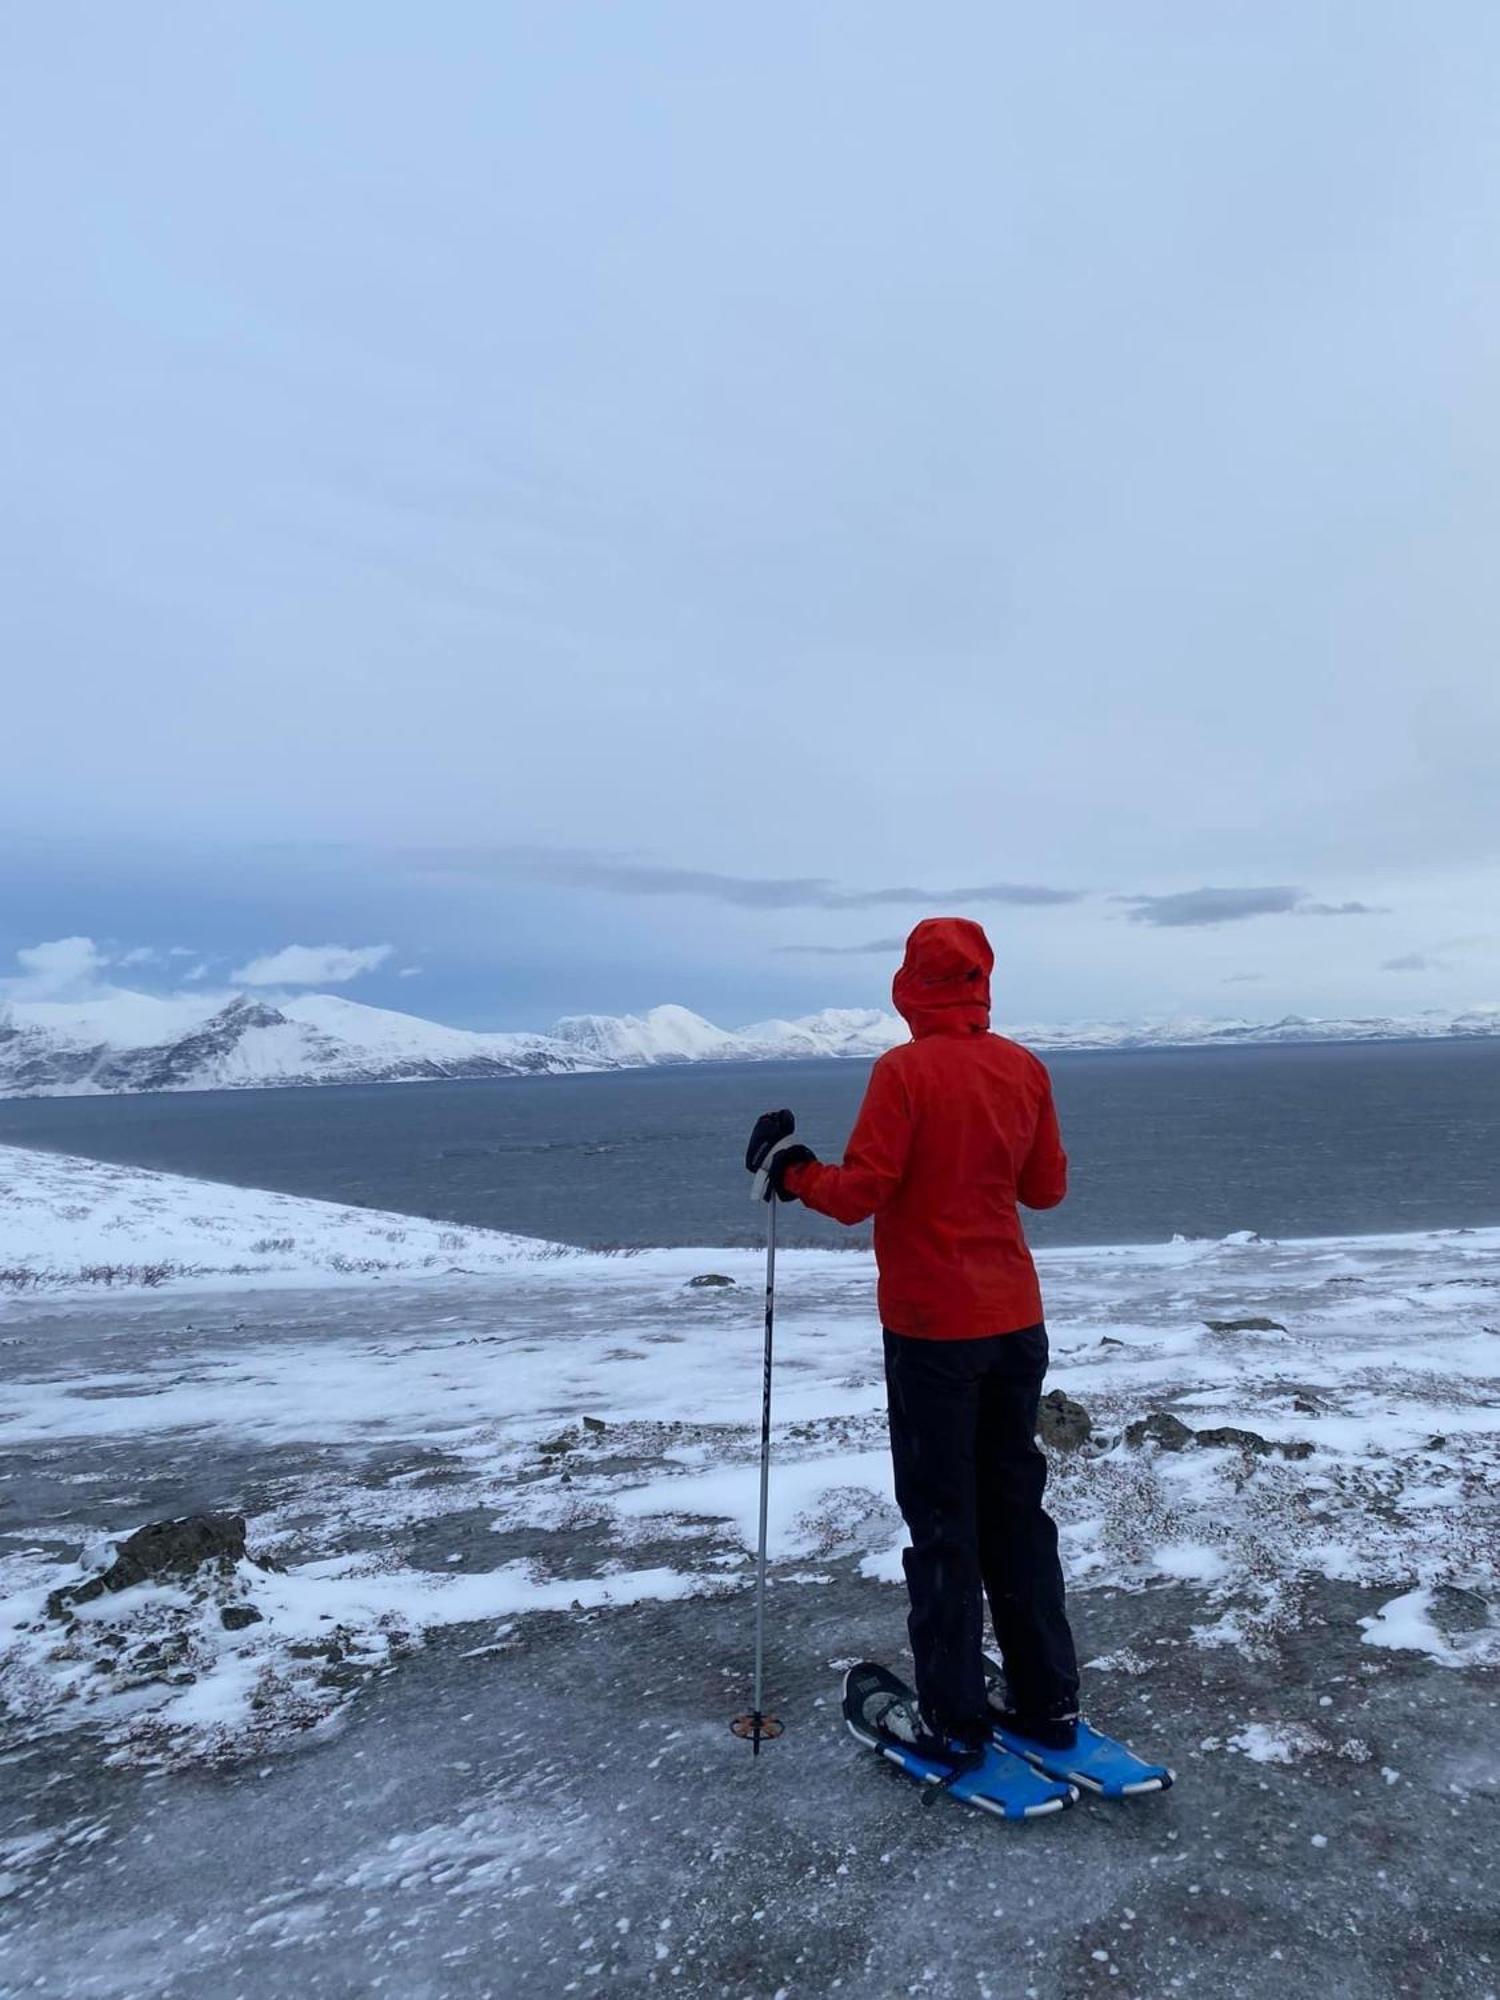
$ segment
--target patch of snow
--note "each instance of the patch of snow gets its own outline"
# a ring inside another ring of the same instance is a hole
[[[1443,1665],[1460,1666],[1468,1663],[1464,1651],[1446,1639],[1432,1619],[1433,1591],[1425,1587],[1408,1591],[1386,1603],[1376,1615],[1360,1618],[1364,1643],[1381,1648],[1421,1653]]]
[[[776,1561],[829,1550],[856,1537],[873,1514],[887,1539],[897,1523],[889,1451],[882,1449],[783,1461],[771,1486],[767,1536],[768,1555]],[[758,1545],[759,1463],[746,1462],[701,1474],[676,1474],[610,1492],[609,1508],[623,1520],[661,1515],[711,1519],[727,1523],[747,1550]]]
[[[1156,1547],[1153,1558],[1156,1569],[1164,1575],[1183,1581],[1205,1583],[1217,1581],[1227,1573],[1229,1565],[1221,1553],[1200,1543],[1188,1542],[1165,1542]]]
[[[0,1602],[0,1689],[12,1718],[46,1727],[58,1716],[97,1723],[131,1760],[170,1762],[233,1754],[327,1723],[361,1681],[440,1627],[537,1611],[617,1607],[736,1588],[735,1580],[659,1567],[580,1579],[543,1577],[525,1563],[462,1575],[384,1569],[367,1558],[339,1558],[273,1571],[244,1563],[212,1586],[140,1586],[84,1604],[70,1627],[47,1618],[43,1592],[17,1593]],[[226,1631],[220,1613],[229,1604],[253,1606],[256,1622]]]
[[[1328,1754],[1333,1747],[1321,1733],[1307,1725],[1295,1722],[1260,1723],[1256,1722],[1227,1738],[1227,1747],[1240,1752],[1254,1761],[1265,1764],[1290,1765],[1313,1755]]]
[[[111,1289],[368,1281],[495,1268],[568,1253],[538,1240],[374,1210],[254,1190],[70,1156],[0,1145],[0,1299],[35,1291],[106,1286]]]
[[[1151,1672],[1155,1663],[1149,1657],[1138,1650],[1126,1647],[1094,1658],[1085,1663],[1085,1671],[1115,1672],[1131,1677],[1138,1677]]]

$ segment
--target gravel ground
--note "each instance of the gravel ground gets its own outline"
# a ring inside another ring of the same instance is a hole
[[[13,1308],[0,1333],[12,1388],[63,1383],[114,1412],[87,1434],[59,1425],[49,1402],[0,1474],[0,1532],[15,1564],[69,1566],[91,1538],[197,1508],[239,1511],[303,1562],[329,1548],[463,1584],[522,1561],[557,1584],[556,1608],[446,1620],[362,1678],[318,1728],[172,1763],[124,1755],[118,1727],[68,1713],[11,1715],[0,1754],[0,1991],[70,1996],[493,1995],[877,1996],[1336,1995],[1500,1995],[1500,1670],[1364,1644],[1360,1630],[1393,1590],[1310,1574],[1247,1643],[1203,1643],[1230,1586],[1142,1571],[1127,1590],[1097,1578],[1074,1599],[1094,1718],[1177,1768],[1169,1795],[1010,1827],[923,1795],[846,1736],[836,1715],[840,1665],[861,1655],[903,1659],[902,1594],[871,1556],[891,1539],[878,1501],[814,1552],[789,1549],[773,1566],[769,1692],[787,1733],[754,1761],[726,1724],[746,1704],[750,1605],[739,1538],[719,1519],[626,1518],[604,1506],[646,1478],[693,1478],[729,1444],[689,1425],[686,1468],[628,1419],[549,1458],[496,1424],[418,1425],[399,1395],[384,1419],[296,1442],[285,1423],[236,1425],[233,1406],[285,1356],[298,1382],[311,1346],[385,1366],[392,1351],[423,1353],[454,1402],[454,1360],[491,1353],[505,1382],[514,1338],[539,1366],[540,1288],[497,1310],[494,1295],[441,1285],[422,1291],[35,1303]],[[816,1414],[830,1379],[858,1405],[866,1390],[834,1333],[862,1303],[829,1294],[831,1320],[788,1330],[786,1459],[880,1443],[867,1412]],[[626,1272],[608,1361],[628,1381],[637,1349],[739,1309],[726,1299],[674,1298]],[[574,1610],[567,1591],[629,1564],[711,1579],[707,1593]],[[1059,1478],[1064,1508],[1128,1507],[1145,1474],[1118,1452]],[[1297,1481],[1330,1472],[1277,1459],[1247,1462],[1222,1489],[1257,1496],[1255,1555]],[[1434,1488],[1431,1452],[1407,1501],[1393,1488],[1370,1532],[1473,1499],[1457,1475]],[[564,1287],[555,1326],[588,1324],[597,1308]],[[1142,1368],[1159,1369],[1156,1332],[1137,1328]],[[583,1371],[583,1407],[607,1377]]]
[[[744,1698],[745,1598],[533,1617],[503,1651],[478,1651],[487,1635],[455,1628],[371,1687],[333,1739],[249,1766],[155,1774],[103,1767],[85,1734],[32,1746],[3,1767],[6,1828],[43,1845],[9,1907],[5,1991],[76,1995],[515,1995],[870,1996],[1285,1995],[1493,1995],[1500,1987],[1500,1700],[1493,1672],[1449,1672],[1408,1656],[1371,1660],[1308,1631],[1271,1663],[1185,1645],[1195,1593],[1173,1584],[1145,1594],[1088,1593],[1078,1622],[1089,1650],[1138,1650],[1148,1671],[1095,1677],[1096,1716],[1173,1761],[1180,1781],[1169,1795],[1116,1808],[1093,1802],[1027,1827],[1004,1826],[919,1792],[848,1738],[837,1721],[838,1659],[897,1651],[899,1601],[844,1567],[827,1585],[780,1584],[773,1595],[771,1694],[787,1733],[754,1761],[725,1725]],[[1199,1746],[1266,1714],[1364,1743],[1366,1760],[1316,1754],[1286,1768]],[[1328,1602],[1329,1625],[1348,1630],[1358,1604]]]

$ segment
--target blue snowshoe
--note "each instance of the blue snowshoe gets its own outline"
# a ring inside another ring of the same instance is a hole
[[[992,1743],[1052,1779],[1074,1785],[1106,1799],[1116,1800],[1166,1791],[1174,1782],[1174,1772],[1163,1764],[1149,1762],[1079,1717],[1074,1725],[1072,1744],[1054,1744],[1024,1733],[1006,1708],[1006,1687],[1003,1671],[995,1662],[986,1661],[987,1695],[992,1713]],[[1062,1737],[1068,1733],[1065,1727],[1054,1732]]]
[[[1009,1820],[1022,1820],[1054,1813],[1076,1802],[1079,1793],[1071,1782],[1049,1776],[1012,1751],[993,1742],[976,1749],[932,1733],[921,1713],[913,1690],[886,1667],[866,1661],[851,1668],[845,1676],[842,1709],[849,1732],[919,1783],[944,1790],[958,1802]]]

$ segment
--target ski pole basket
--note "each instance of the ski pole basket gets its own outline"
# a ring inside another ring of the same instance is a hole
[[[774,1740],[782,1734],[784,1726],[780,1720],[772,1715],[756,1712],[740,1714],[730,1724],[731,1731],[738,1738],[751,1741],[757,1753],[760,1741]]]

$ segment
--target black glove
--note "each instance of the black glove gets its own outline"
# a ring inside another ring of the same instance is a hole
[[[758,1118],[753,1129],[746,1149],[745,1162],[747,1171],[754,1173],[761,1171],[773,1147],[779,1142],[789,1137],[795,1129],[795,1115],[788,1109],[764,1113]]]
[[[776,1148],[768,1160],[766,1168],[767,1192],[764,1198],[769,1200],[772,1191],[783,1203],[798,1198],[782,1184],[784,1175],[791,1167],[817,1163],[817,1155],[804,1144],[794,1143]]]
[[[744,1150],[744,1164],[756,1178],[751,1199],[767,1203],[774,1193],[786,1202],[794,1202],[796,1196],[782,1185],[782,1175],[789,1166],[801,1166],[819,1157],[809,1146],[795,1146],[791,1134],[796,1131],[796,1118],[789,1112],[762,1112]]]
[[[784,1202],[796,1198],[782,1186],[782,1176],[790,1166],[815,1161],[816,1157],[806,1146],[790,1142],[795,1126],[794,1115],[784,1109],[763,1114],[755,1123],[746,1152],[746,1168],[758,1177],[753,1190],[754,1198],[770,1200],[773,1193]]]

